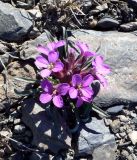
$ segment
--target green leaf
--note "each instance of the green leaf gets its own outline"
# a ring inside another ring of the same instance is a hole
[[[36,95],[37,91],[37,89],[26,90],[24,91],[20,91],[16,89],[14,89],[15,94],[17,94],[19,96],[23,96]]]
[[[66,41],[65,50],[64,58],[67,58],[68,52],[68,40],[67,31],[65,27],[62,27],[63,31],[63,40],[65,40]]]
[[[14,77],[15,81],[16,80],[25,82],[34,83],[38,80],[31,79],[30,77],[30,79],[28,78],[19,77]]]
[[[49,31],[45,30],[44,30],[47,36],[47,38],[48,38],[50,42],[54,42],[56,40],[54,38]]]
[[[92,104],[92,109],[99,114],[105,117],[110,117],[110,115],[109,115],[104,111],[100,108],[98,107],[94,104]]]

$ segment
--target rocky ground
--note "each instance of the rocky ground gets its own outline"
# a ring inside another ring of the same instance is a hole
[[[55,160],[85,160],[137,160],[137,69],[137,56],[136,52],[137,46],[137,39],[136,35],[137,23],[137,0],[131,0],[126,1],[112,0],[105,1],[95,0],[81,0],[76,1],[42,0],[38,1],[28,0],[14,1],[2,0],[0,3],[0,136],[0,160]],[[74,40],[78,39],[89,44],[91,50],[96,51],[104,55],[107,62],[112,67],[112,74],[108,75],[109,85],[107,89],[102,89],[94,101],[96,104],[108,113],[111,117],[105,118],[91,112],[92,121],[86,123],[82,122],[77,134],[71,134],[63,118],[55,113],[51,113],[48,108],[46,110],[36,101],[30,97],[27,99],[21,96],[21,92],[34,87],[33,83],[21,82],[14,77],[20,77],[36,79],[36,71],[34,65],[34,59],[38,53],[35,48],[39,44],[45,44],[49,42],[48,36],[50,32],[59,39],[62,32],[63,26],[71,30],[74,36],[69,38]],[[58,126],[54,125],[54,117],[58,116]],[[124,32],[135,31],[128,33]]]

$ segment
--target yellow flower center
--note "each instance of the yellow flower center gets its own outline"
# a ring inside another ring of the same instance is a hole
[[[83,88],[82,87],[82,84],[80,84],[76,87],[79,89]]]
[[[54,64],[52,63],[51,62],[48,66],[49,71],[50,70],[54,68]]]
[[[56,95],[57,91],[58,90],[54,90],[53,93],[53,95]]]

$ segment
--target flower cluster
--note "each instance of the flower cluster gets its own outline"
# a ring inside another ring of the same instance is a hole
[[[66,51],[67,53],[67,57],[63,58],[63,57],[59,51],[59,49],[64,48],[65,45],[67,45],[65,41],[61,40],[61,41],[49,43],[46,47],[42,46],[38,46],[37,50],[41,53],[37,58],[36,56],[35,64],[39,70],[39,73],[42,78],[41,85],[41,87],[43,91],[40,96],[40,101],[44,104],[48,103],[52,101],[55,106],[59,108],[61,108],[66,105],[64,101],[69,101],[67,102],[73,101],[75,102],[77,107],[81,106],[84,102],[92,102],[93,98],[94,92],[91,86],[91,84],[95,81],[93,80],[97,80],[104,86],[108,85],[107,84],[107,80],[105,79],[105,75],[107,75],[110,71],[110,67],[106,64],[104,64],[104,62],[103,57],[99,55],[94,52],[89,51],[89,47],[85,44],[81,42],[77,42],[75,43],[75,47],[71,48],[71,47]]]

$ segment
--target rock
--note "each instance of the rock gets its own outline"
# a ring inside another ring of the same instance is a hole
[[[20,55],[21,59],[25,60],[30,58],[34,58],[39,54],[40,54],[37,50],[36,46],[37,47],[39,45],[47,45],[45,44],[49,43],[49,38],[48,40],[47,34],[50,34],[47,32],[45,32],[40,35],[40,36],[33,40],[27,41],[22,44],[20,48]]]
[[[106,18],[103,18],[98,21],[97,26],[99,28],[104,30],[108,30],[115,29],[119,26],[119,22],[116,20],[112,18],[108,18],[110,17]]]
[[[120,31],[128,32],[137,30],[137,22],[131,22],[124,24],[120,25]]]
[[[92,155],[93,157],[93,159],[98,160],[104,159],[114,160],[115,158],[116,143],[115,140],[114,135],[111,134],[108,127],[106,127],[103,120],[99,120],[93,117],[91,122],[87,123],[79,129],[78,136],[79,134],[78,141],[78,153],[76,153],[80,156]]]
[[[11,137],[12,136],[12,132],[2,130],[1,132],[0,130],[0,135],[4,137]]]
[[[119,132],[120,137],[124,138],[126,135],[126,133],[124,132],[120,133]]]
[[[133,7],[136,12],[137,7],[137,0],[128,0],[128,3],[131,7],[132,5],[132,9]]]
[[[4,3],[0,1],[0,34],[0,39],[10,42],[19,42],[23,40],[25,36],[29,33],[32,28],[32,23],[31,18],[28,13],[24,10],[20,10],[15,8],[11,5],[7,3]]]
[[[14,122],[15,125],[20,123],[21,121],[21,119],[15,119]]]
[[[101,89],[94,101],[98,106],[103,107],[118,105],[130,104],[137,103],[137,70],[134,68],[137,68],[137,56],[136,51],[137,45],[136,40],[137,42],[137,36],[134,35],[130,33],[115,32],[115,31],[108,32],[104,32],[88,30],[81,30],[73,32],[73,34],[77,40],[83,41],[89,45],[91,51],[96,51],[97,48],[99,48],[98,53],[99,53],[104,56],[105,62],[109,64],[112,70],[112,73],[106,77],[108,80],[108,87],[106,88],[101,87]],[[72,38],[70,38],[74,40],[76,39]]]
[[[40,31],[35,27],[33,27],[33,29],[29,34],[29,39],[34,39],[38,37],[40,35],[41,35]]]
[[[28,86],[28,82],[24,82],[17,80],[15,80],[15,77],[20,77],[25,78],[36,79],[36,74],[34,69],[30,64],[30,62],[19,62],[15,61],[11,63],[7,66],[8,73],[8,77],[7,81],[8,85],[6,83],[4,79],[4,78],[3,74],[0,74],[0,79],[1,83],[0,88],[0,102],[1,102],[0,106],[3,105],[7,108],[12,105],[16,103],[20,98],[20,95],[17,95],[14,90],[15,88],[18,91],[24,91],[24,89],[32,89],[33,84],[29,84]],[[7,93],[5,89],[7,85]]]
[[[29,158],[29,160],[48,160],[49,158],[49,156],[45,153],[46,154],[38,153],[33,152]]]
[[[108,126],[112,123],[112,120],[110,119],[104,119],[104,121],[107,127]]]
[[[19,124],[21,125],[15,125],[14,130],[15,135],[16,134],[20,134],[25,132],[26,128],[23,124]]]
[[[17,152],[11,155],[10,160],[20,160],[24,159],[23,153],[21,152]]]
[[[129,154],[128,151],[124,150],[123,149],[121,153],[123,157],[124,156],[126,158],[128,158]]]
[[[36,19],[37,18],[41,18],[42,16],[42,14],[39,8],[40,7],[35,7],[35,8],[28,10],[28,11],[32,17]]]
[[[109,4],[105,3],[101,5],[99,5],[95,8],[101,12],[107,9],[108,9],[108,5]]]
[[[137,117],[137,114],[132,112],[131,111],[130,116],[134,118]]]
[[[116,114],[120,112],[120,110],[121,112],[124,107],[124,105],[118,105],[116,106],[110,107],[106,110],[108,114]]]
[[[97,20],[93,19],[94,20],[89,20],[88,25],[90,29],[91,27],[91,29],[96,27],[97,23]]]
[[[29,4],[19,1],[16,2],[16,7],[19,8],[28,9],[32,8]]]
[[[47,150],[48,149],[55,153],[62,149],[67,149],[71,144],[71,136],[65,123],[65,120],[62,119],[59,114],[55,113],[55,111],[53,110],[51,115],[51,111],[49,111],[49,107],[47,105],[46,107],[44,106],[43,108],[32,99],[27,99],[22,105],[22,121],[31,129],[33,136],[33,138],[32,145],[36,146],[42,150],[43,151]]]
[[[116,133],[119,132],[120,126],[120,121],[117,119],[111,122],[113,123],[110,124],[111,130],[114,132],[112,133]]]
[[[84,0],[82,1],[83,5],[82,8],[83,6],[83,12],[86,13],[89,11],[92,5],[92,1],[88,0]]]
[[[119,115],[120,121],[123,122],[128,122],[129,120],[129,118],[123,115]]]
[[[132,131],[132,132],[128,134],[128,135],[130,139],[134,145],[137,144],[137,131]]]

